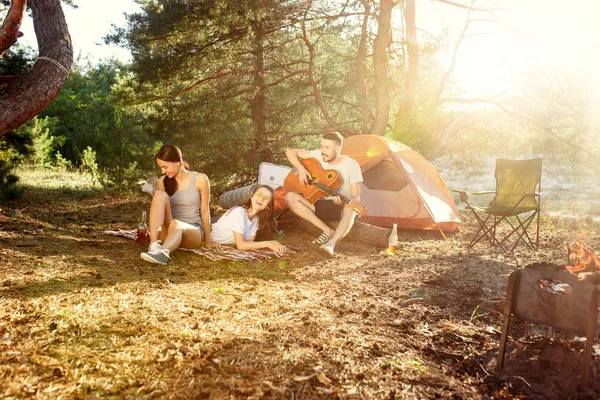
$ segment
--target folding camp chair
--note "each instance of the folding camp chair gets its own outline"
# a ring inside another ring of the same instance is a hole
[[[515,160],[497,159],[495,172],[496,186],[496,192],[481,192],[469,193],[463,190],[453,190],[460,193],[460,200],[465,203],[472,212],[479,224],[479,229],[469,244],[470,248],[486,237],[492,246],[500,246],[503,250],[508,251],[505,245],[507,240],[516,233],[518,238],[510,249],[511,252],[522,240],[531,250],[536,250],[539,245],[539,221],[540,215],[542,158],[527,160]],[[494,198],[486,207],[477,207],[470,204],[468,200],[469,195],[491,194],[496,193]],[[500,233],[496,229],[504,220],[510,227],[508,232],[499,237]],[[530,234],[528,229],[533,221],[536,222],[535,241]]]

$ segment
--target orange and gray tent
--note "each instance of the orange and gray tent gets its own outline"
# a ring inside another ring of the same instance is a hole
[[[360,164],[364,180],[361,186],[360,203],[369,209],[368,213],[359,220],[366,223],[383,227],[390,227],[396,222],[401,229],[434,229],[447,232],[458,231],[459,216],[453,199],[448,189],[437,171],[424,157],[406,145],[381,136],[371,135],[356,135],[344,139],[342,154],[351,157]]]

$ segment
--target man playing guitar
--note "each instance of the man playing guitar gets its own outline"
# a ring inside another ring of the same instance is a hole
[[[333,256],[336,243],[350,231],[355,219],[355,213],[350,207],[345,206],[340,196],[324,197],[316,201],[314,205],[304,198],[300,193],[288,192],[285,197],[285,202],[295,214],[323,231],[323,233],[312,242],[320,245],[321,249]],[[360,166],[355,160],[340,154],[344,138],[337,132],[323,134],[320,144],[320,150],[314,150],[290,149],[286,151],[286,156],[292,165],[297,170],[299,183],[305,187],[312,176],[299,159],[315,158],[320,162],[323,169],[333,169],[339,172],[343,184],[336,190],[342,195],[358,203],[360,195],[360,184],[363,180]],[[325,222],[339,222],[335,230],[329,227]]]

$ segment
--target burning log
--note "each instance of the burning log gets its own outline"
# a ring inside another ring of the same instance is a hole
[[[584,280],[589,277],[595,278],[596,283],[600,283],[600,259],[589,249],[576,242],[574,245],[567,244],[568,256],[570,265],[565,266],[566,269],[573,274],[577,275],[579,280]]]

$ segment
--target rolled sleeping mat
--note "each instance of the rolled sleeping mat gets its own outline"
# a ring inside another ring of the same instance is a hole
[[[242,205],[246,203],[251,196],[253,190],[258,184],[254,184],[252,185],[246,186],[229,191],[222,194],[219,199],[219,205],[224,209],[228,209],[234,206],[238,205]]]

